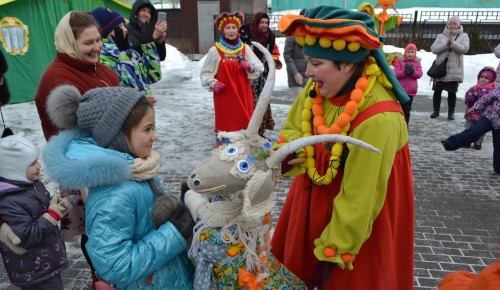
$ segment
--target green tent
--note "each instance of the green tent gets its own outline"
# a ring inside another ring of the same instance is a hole
[[[127,19],[130,14],[131,5],[117,0],[0,0],[0,48],[7,60],[9,67],[6,77],[9,83],[9,89],[11,93],[10,103],[17,103],[33,101],[36,93],[39,81],[43,73],[55,56],[56,52],[54,42],[54,31],[60,19],[69,11],[89,11],[99,7],[108,7],[118,12]]]

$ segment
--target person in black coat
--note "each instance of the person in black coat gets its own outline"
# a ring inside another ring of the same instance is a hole
[[[134,2],[129,19],[129,22],[126,26],[129,34],[128,38],[132,48],[138,52],[142,52],[141,44],[149,43],[154,40],[161,62],[166,58],[166,46],[165,41],[166,37],[167,25],[167,21],[158,22],[158,13],[156,9],[149,0],[138,0]]]

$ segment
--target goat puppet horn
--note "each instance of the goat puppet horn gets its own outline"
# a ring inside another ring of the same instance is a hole
[[[275,80],[275,65],[272,56],[269,51],[258,42],[252,41],[252,44],[258,48],[264,55],[268,65],[269,71],[265,84],[261,93],[246,131],[247,137],[249,137],[257,135],[264,116],[270,102],[274,86]]]
[[[380,154],[382,152],[380,150],[365,142],[351,137],[342,135],[334,134],[326,134],[324,135],[318,135],[307,137],[300,138],[292,141],[275,151],[271,156],[266,159],[266,163],[270,169],[271,168],[276,169],[285,158],[288,155],[294,151],[306,146],[313,145],[319,143],[327,142],[344,143],[349,143],[375,152]]]

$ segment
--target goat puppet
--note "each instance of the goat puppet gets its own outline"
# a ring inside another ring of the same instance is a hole
[[[280,165],[287,155],[300,148],[322,142],[345,142],[354,144],[373,151],[380,152],[375,148],[361,141],[350,137],[338,135],[329,135],[313,136],[294,140],[274,152],[272,143],[258,134],[258,130],[271,96],[275,78],[274,63],[269,52],[258,43],[252,42],[264,53],[270,68],[267,80],[246,131],[232,132],[220,132],[217,137],[227,139],[231,142],[213,150],[211,157],[194,168],[187,181],[189,189],[185,194],[184,200],[194,219],[197,223],[189,255],[194,260],[196,267],[194,289],[306,289],[305,284],[278,261],[270,252],[270,213],[273,207],[274,190],[278,177]]]

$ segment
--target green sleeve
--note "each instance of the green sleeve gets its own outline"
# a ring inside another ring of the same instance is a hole
[[[373,224],[381,210],[385,200],[388,180],[391,173],[396,153],[406,144],[408,135],[404,119],[398,112],[387,112],[375,115],[361,123],[354,131],[351,136],[369,143],[383,152],[379,154],[348,143],[349,154],[345,164],[344,175],[339,193],[334,200],[331,220],[319,238],[315,240],[314,254],[319,260],[337,263],[342,268],[347,267],[352,270],[352,264],[343,262],[340,255],[346,253],[357,255],[364,242],[370,237]],[[325,247],[331,247],[336,250],[337,256],[328,259],[324,254]]]

